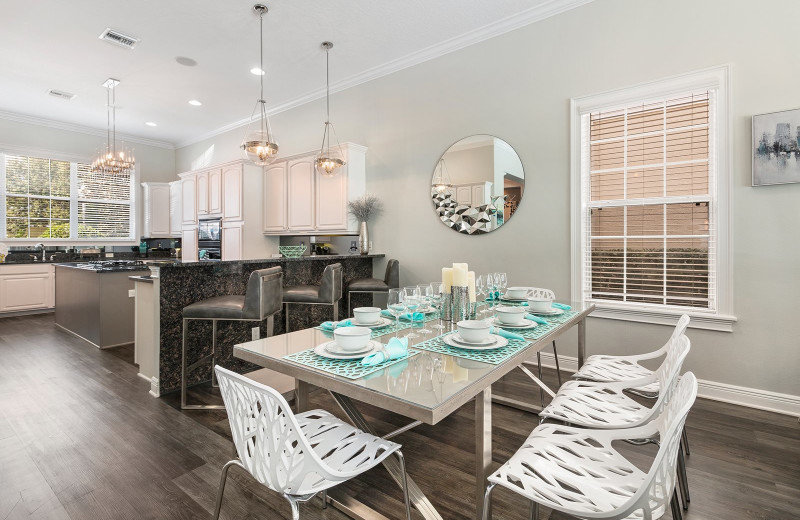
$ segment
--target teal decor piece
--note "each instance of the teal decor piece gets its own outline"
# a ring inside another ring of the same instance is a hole
[[[279,246],[279,251],[284,257],[289,258],[297,258],[301,256],[305,253],[306,249],[306,245],[296,245],[292,246]]]
[[[473,350],[457,348],[444,343],[443,338],[446,334],[433,338],[429,339],[414,346],[414,348],[486,363],[497,365],[503,362],[507,359],[530,345],[528,340],[509,339],[508,344],[504,347],[488,350]]]
[[[420,353],[414,349],[409,349],[407,356],[401,358],[385,361],[373,366],[362,366],[362,358],[348,360],[332,359],[320,356],[315,353],[314,348],[284,356],[284,359],[292,361],[301,365],[340,376],[353,380],[357,380],[410,358]]]

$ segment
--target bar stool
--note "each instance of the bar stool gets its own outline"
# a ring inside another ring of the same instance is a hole
[[[342,296],[342,267],[340,263],[327,265],[322,275],[321,283],[319,286],[313,285],[302,285],[286,287],[283,288],[283,302],[285,305],[285,329],[288,334],[289,331],[289,304],[324,305],[328,305],[333,307],[333,320],[338,321],[338,303]]]
[[[187,404],[187,383],[188,375],[201,364],[212,358],[212,386],[216,386],[216,376],[214,369],[216,363],[217,321],[243,321],[260,322],[267,318],[267,337],[272,336],[274,329],[274,315],[281,310],[282,282],[283,276],[281,266],[252,272],[249,278],[245,295],[230,295],[214,297],[191,304],[183,308],[183,330],[181,372],[181,409],[225,409],[224,405],[199,405]],[[188,325],[190,320],[212,320],[212,353],[204,357],[187,367],[187,345]]]
[[[385,278],[382,280],[374,278],[361,278],[351,281],[348,287],[347,297],[348,311],[348,317],[352,316],[351,298],[351,294],[356,293],[388,293],[391,288],[400,288],[399,277],[399,261],[395,259],[390,259],[387,264],[385,274]]]

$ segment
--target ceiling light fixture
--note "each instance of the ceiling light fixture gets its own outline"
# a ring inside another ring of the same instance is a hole
[[[276,159],[279,147],[272,134],[270,125],[266,110],[266,104],[263,93],[264,75],[259,75],[261,88],[259,98],[256,103],[250,119],[244,139],[240,147],[244,152],[247,159],[256,165],[263,166],[271,163]],[[263,16],[268,12],[268,8],[262,4],[257,4],[252,8],[259,15],[260,27],[260,70],[264,71],[263,60]],[[259,113],[258,129],[250,134],[250,127],[255,122],[256,112]]]
[[[135,165],[135,161],[132,150],[126,151],[123,142],[118,153],[117,151],[115,117],[116,108],[115,99],[116,88],[120,81],[109,77],[103,85],[107,90],[107,139],[104,152],[98,154],[98,157],[92,162],[91,171],[95,173],[101,173],[124,174],[131,173]]]
[[[436,192],[441,194],[453,186],[447,171],[443,157],[439,162],[435,170],[432,185]]]
[[[146,124],[145,125],[152,127],[156,127],[157,125],[157,123],[149,121],[144,123]]]
[[[333,43],[326,41],[321,44],[326,54],[326,111],[327,117],[325,123],[322,144],[319,152],[315,160],[315,168],[321,175],[330,177],[335,175],[337,169],[345,165],[344,157],[333,124],[330,120],[330,98],[329,75],[329,51],[333,48]],[[329,140],[332,132],[336,140],[336,146],[332,148]]]
[[[250,69],[250,72],[255,75],[264,75],[265,73],[265,71],[260,68],[256,67]]]
[[[197,106],[202,106],[202,102],[201,102],[198,100],[193,99],[188,102],[190,105]]]

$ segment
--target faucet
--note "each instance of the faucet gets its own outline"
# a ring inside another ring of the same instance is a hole
[[[45,247],[43,243],[39,243],[34,246],[36,249],[41,248],[42,254],[41,261],[44,262],[46,261],[46,256]]]

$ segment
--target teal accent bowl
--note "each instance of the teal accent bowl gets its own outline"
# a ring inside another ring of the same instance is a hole
[[[299,246],[279,246],[279,251],[284,257],[289,258],[297,258],[303,255],[306,250],[306,245],[301,245]]]

